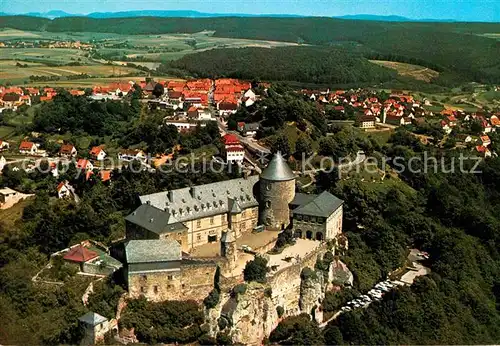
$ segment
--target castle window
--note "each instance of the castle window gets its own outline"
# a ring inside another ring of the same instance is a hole
[[[266,190],[270,191],[272,187],[273,186],[269,183],[267,183],[266,186]]]
[[[173,280],[173,276],[171,275],[169,275],[167,276],[168,280]]]
[[[182,288],[185,288],[185,284],[182,284]]]
[[[242,213],[242,217],[245,218],[246,216],[246,210],[243,210]]]
[[[171,285],[167,285],[167,288],[171,289],[173,286]]]
[[[201,220],[197,220],[197,228],[201,228]]]
[[[271,202],[270,201],[266,201],[265,204],[266,208],[270,208],[271,206]]]
[[[201,241],[201,234],[198,234],[197,237],[197,241]]]
[[[141,278],[143,280],[147,280],[147,276],[146,275],[142,275]]]
[[[214,223],[214,217],[211,217],[210,220],[210,224],[213,225]]]
[[[154,287],[154,293],[157,294],[158,292],[158,287],[156,284]]]
[[[143,286],[141,286],[140,289],[142,293],[145,293],[146,291],[145,287]]]
[[[177,234],[178,236],[182,236],[182,232],[178,232]]]
[[[217,236],[215,235],[209,235],[208,238],[208,242],[211,243],[217,242]]]

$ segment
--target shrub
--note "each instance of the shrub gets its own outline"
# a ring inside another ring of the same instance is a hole
[[[244,269],[244,278],[246,282],[254,281],[262,283],[266,282],[266,275],[268,271],[267,264],[267,260],[262,257],[258,256],[255,259],[247,263]]]
[[[317,279],[317,276],[315,271],[307,267],[306,267],[302,270],[301,275],[301,279],[304,280],[313,279],[313,280]]]
[[[272,298],[272,289],[273,288],[269,287],[265,289],[264,294],[266,297],[271,298]]]
[[[247,285],[245,284],[238,284],[233,288],[233,292],[234,296],[241,295],[245,294],[247,289]]]
[[[219,291],[215,289],[214,288],[204,300],[204,304],[208,309],[212,309],[213,308],[219,303],[220,297]]]
[[[284,308],[282,306],[279,306],[276,308],[278,316],[280,318],[283,316],[284,312]]]
[[[222,317],[218,319],[218,325],[220,331],[221,329],[221,331],[225,329],[229,324],[226,318]]]

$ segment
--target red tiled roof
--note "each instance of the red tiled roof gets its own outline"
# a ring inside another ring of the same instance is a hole
[[[227,147],[224,149],[228,152],[239,152],[244,151],[244,150],[243,146],[239,145],[235,145],[233,146]]]
[[[81,169],[86,169],[89,162],[88,160],[84,159],[80,159],[77,161],[76,168]]]
[[[102,148],[97,146],[98,147],[93,147],[90,152],[90,155],[98,156],[99,154],[102,150]]]
[[[58,186],[57,187],[57,191],[60,191],[65,184],[64,182],[60,182]]]
[[[97,252],[88,249],[81,245],[78,245],[67,252],[63,258],[66,260],[81,263],[86,262],[99,256]]]
[[[222,139],[225,145],[238,144],[240,144],[239,138],[236,135],[232,134],[227,134],[223,136]]]
[[[74,146],[70,144],[65,144],[67,145],[62,145],[60,149],[60,153],[65,154],[71,154],[73,150]]]
[[[36,145],[32,142],[28,142],[24,141],[20,144],[19,149],[20,150],[30,150]]]

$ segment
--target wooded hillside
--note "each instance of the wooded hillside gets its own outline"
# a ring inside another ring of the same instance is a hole
[[[25,30],[45,30],[53,32],[75,32],[84,31],[129,34],[191,33],[205,30],[214,31],[215,36],[222,37],[285,41],[318,45],[346,45],[352,50],[361,51],[368,57],[380,55],[384,59],[419,64],[430,68],[448,72],[451,76],[444,76],[467,81],[471,80],[495,83],[500,82],[500,41],[478,35],[485,33],[500,33],[500,24],[494,23],[427,23],[362,21],[325,18],[247,18],[235,17],[213,18],[170,18],[148,17],[97,19],[82,17],[57,18],[53,20],[31,17],[0,17],[0,28],[8,27]]]

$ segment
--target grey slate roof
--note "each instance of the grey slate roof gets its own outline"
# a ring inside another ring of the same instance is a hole
[[[259,179],[259,176],[255,175],[244,178],[235,179],[202,185],[161,192],[143,196],[140,196],[141,203],[150,205],[158,209],[162,213],[166,214],[164,221],[168,224],[188,221],[229,212],[233,206],[229,200],[233,199],[238,202],[238,206],[242,209],[258,206],[258,202],[255,197],[253,190]]]
[[[177,241],[168,239],[156,239],[154,240],[130,240],[125,246],[126,261],[128,264],[139,263],[165,262],[172,261],[177,261],[181,260],[181,246]]]
[[[257,131],[259,129],[260,125],[259,123],[246,123],[244,126],[243,131]]]
[[[172,232],[183,231],[188,228],[171,216],[169,212],[165,212],[155,207],[148,204],[144,204],[140,206],[133,212],[124,219],[152,232],[158,234],[162,234]]]
[[[92,312],[89,312],[79,318],[79,321],[94,326],[98,325],[108,320],[107,318],[96,313]]]
[[[288,165],[286,161],[282,156],[280,152],[273,155],[273,157],[267,167],[265,168],[260,176],[261,178],[272,181],[286,181],[290,180],[295,179],[295,175]]]
[[[294,205],[296,207],[304,205],[310,202],[315,199],[318,195],[316,194],[296,193],[294,198],[290,204],[293,208]]]
[[[328,192],[324,191],[312,200],[300,206],[293,210],[293,214],[298,214],[311,216],[328,217],[338,209],[344,202],[335,196]]]

